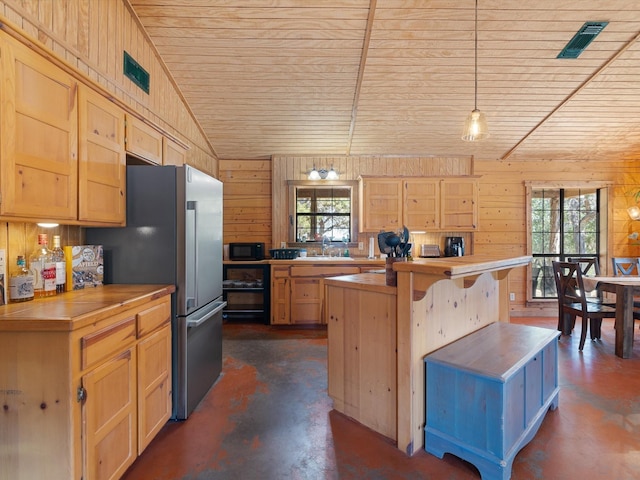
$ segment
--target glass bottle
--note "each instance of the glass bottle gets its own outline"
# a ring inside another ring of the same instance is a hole
[[[26,302],[34,299],[34,276],[26,267],[25,256],[19,255],[16,263],[17,267],[9,279],[9,300],[11,303]]]
[[[66,277],[66,268],[65,255],[63,250],[61,247],[60,235],[53,235],[53,246],[52,253],[56,268],[55,285],[56,283],[56,294],[64,293],[65,289]]]
[[[29,258],[29,267],[34,277],[34,298],[56,295],[55,274],[56,276],[55,264],[51,251],[47,248],[48,242],[47,234],[38,234],[38,245]]]

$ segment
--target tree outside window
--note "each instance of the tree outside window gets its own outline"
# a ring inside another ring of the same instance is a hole
[[[295,235],[297,242],[318,241],[326,240],[332,242],[351,242],[351,187],[310,187],[302,188],[298,187],[296,191]]]

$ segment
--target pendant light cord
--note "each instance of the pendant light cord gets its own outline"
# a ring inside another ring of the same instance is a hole
[[[478,0],[475,0],[475,24],[474,29],[475,33],[474,52],[475,52],[474,59],[474,110],[477,110],[477,105],[478,75],[478,59],[477,61],[478,53]]]

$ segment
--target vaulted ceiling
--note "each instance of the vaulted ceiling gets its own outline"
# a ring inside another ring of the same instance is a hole
[[[460,139],[465,118],[474,107],[474,0],[130,0],[133,7],[220,159],[266,158],[274,154],[359,155],[473,155],[479,158],[508,158],[585,159],[636,155],[640,148],[640,2],[633,0],[478,0],[477,107],[487,115],[491,138],[471,144]],[[577,59],[557,59],[557,55],[586,21],[603,21],[609,23]]]

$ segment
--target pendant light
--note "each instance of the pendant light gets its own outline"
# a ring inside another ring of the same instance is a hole
[[[474,30],[475,34],[474,56],[475,60],[474,69],[474,108],[473,110],[466,119],[462,136],[462,140],[467,141],[478,141],[489,137],[488,126],[484,115],[477,107],[477,79],[478,33],[478,0],[475,0],[475,26]]]

